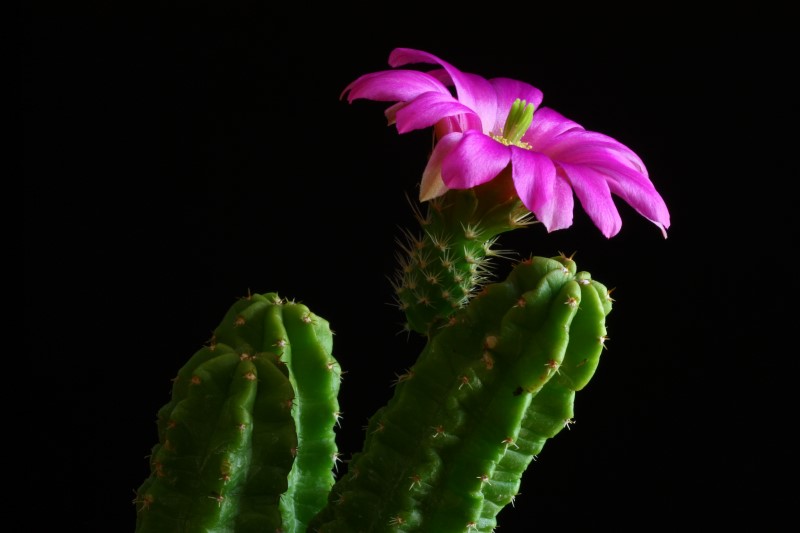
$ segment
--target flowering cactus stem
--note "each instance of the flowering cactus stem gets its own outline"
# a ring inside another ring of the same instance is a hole
[[[412,531],[446,533],[494,530],[496,514],[516,496],[520,477],[542,445],[571,420],[574,391],[586,384],[596,366],[602,344],[605,316],[610,309],[599,302],[598,287],[585,272],[576,273],[575,263],[568,258],[534,258],[518,263],[505,281],[486,285],[467,306],[451,314],[447,323],[431,334],[418,362],[397,380],[394,396],[369,421],[364,447],[350,462],[347,473],[334,485],[327,507],[311,522],[312,530],[322,533]]]
[[[476,188],[467,190],[451,190],[445,195],[428,202],[425,216],[415,206],[415,213],[420,225],[419,233],[406,232],[398,257],[399,268],[393,280],[397,304],[405,313],[407,330],[426,335],[446,321],[451,313],[464,306],[489,277],[492,258],[505,253],[492,248],[499,234],[531,224],[531,215],[516,197],[507,195],[508,185],[503,179]]]
[[[154,446],[150,458],[150,475],[137,490],[137,533],[201,531],[272,532],[306,531],[305,523],[322,507],[333,481],[332,470],[336,454],[333,431],[338,411],[339,366],[331,355],[332,335],[327,322],[300,304],[283,301],[274,293],[252,295],[235,302],[215,331],[210,344],[197,351],[179,371],[173,385],[171,401],[158,411],[159,442]]]

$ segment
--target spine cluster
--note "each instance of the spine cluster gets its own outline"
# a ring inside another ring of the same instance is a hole
[[[530,224],[530,215],[516,198],[499,202],[479,188],[462,191],[454,190],[428,203],[426,214],[414,211],[420,227],[417,233],[406,231],[397,256],[398,268],[393,283],[398,307],[405,313],[407,330],[426,335],[443,322],[456,310],[464,306],[491,277],[491,260],[504,252],[492,248],[500,234]]]

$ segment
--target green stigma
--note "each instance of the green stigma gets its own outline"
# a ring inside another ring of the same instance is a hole
[[[527,149],[531,149],[530,144],[520,141],[531,125],[534,112],[534,105],[528,103],[524,100],[516,99],[512,105],[505,123],[502,136],[491,135],[494,139],[506,145],[515,145]]]

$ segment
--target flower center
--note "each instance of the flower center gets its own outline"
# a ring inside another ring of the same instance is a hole
[[[497,135],[490,133],[490,136],[497,141],[507,146],[514,145],[526,149],[532,149],[531,144],[521,141],[521,139],[531,125],[534,112],[534,105],[518,98],[512,105],[505,123],[502,135]]]

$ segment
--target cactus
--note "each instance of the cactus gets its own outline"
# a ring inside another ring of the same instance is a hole
[[[607,306],[600,305],[600,284],[593,284],[587,273],[575,273],[575,263],[564,257],[551,259],[535,257],[517,264],[505,282],[487,285],[469,305],[452,314],[448,325],[432,335],[416,364],[398,381],[391,401],[370,419],[363,451],[352,457],[347,474],[334,485],[328,507],[312,523],[319,532],[438,531],[493,531],[496,514],[516,496],[520,476],[541,446],[571,420],[574,389],[582,387],[592,374],[601,350]],[[577,338],[573,339],[572,325],[582,315]]]
[[[453,191],[430,202],[424,216],[416,205],[413,213],[420,227],[417,233],[405,231],[405,239],[397,256],[398,267],[393,284],[398,307],[405,313],[407,330],[427,335],[457,309],[464,306],[475,293],[491,276],[491,259],[508,254],[492,247],[500,234],[532,224],[529,211],[508,190],[508,177],[465,191]]]
[[[138,514],[137,531],[317,531],[321,532],[436,531],[493,531],[497,513],[515,498],[523,471],[544,444],[571,421],[574,392],[585,386],[596,368],[605,335],[605,317],[611,308],[607,290],[563,255],[552,258],[534,257],[518,263],[505,281],[488,284],[467,304],[450,312],[445,325],[433,331],[417,363],[398,380],[393,398],[370,419],[363,450],[354,456],[344,477],[333,483],[332,468],[338,456],[332,429],[338,417],[337,393],[341,371],[333,356],[329,323],[299,304],[282,301],[275,293],[251,295],[236,302],[216,329],[209,345],[199,350],[180,370],[174,383],[172,400],[158,412],[159,440],[151,455],[151,475],[137,491]]]
[[[283,301],[276,293],[251,295],[236,302],[226,314],[209,343],[193,355],[174,379],[171,401],[158,411],[159,440],[150,456],[151,474],[137,491],[137,532],[193,531],[267,531],[304,532],[310,519],[320,510],[334,481],[332,469],[338,454],[332,429],[338,417],[338,393],[341,369],[332,355],[332,334],[327,321],[311,313],[305,305]]]
[[[395,380],[393,396],[369,418],[362,448],[354,454],[341,478],[333,476],[339,454],[335,439],[341,370],[334,356],[329,323],[301,304],[281,299],[277,293],[251,294],[233,304],[207,345],[196,352],[177,373],[170,401],[158,412],[158,440],[150,457],[150,474],[136,492],[137,533],[170,532],[369,533],[391,532],[450,533],[495,531],[499,512],[515,500],[524,473],[548,441],[573,422],[576,393],[586,387],[596,370],[607,338],[606,319],[613,308],[609,290],[566,255],[534,256],[514,262],[506,279],[494,280],[493,259],[511,257],[514,252],[494,248],[502,234],[540,223],[549,233],[572,224],[572,189],[606,238],[619,231],[619,216],[610,199],[613,191],[666,233],[670,218],[639,157],[626,147],[540,106],[541,91],[521,82],[466,75],[429,53],[397,48],[389,58],[393,67],[415,62],[439,64],[434,74],[387,71],[362,76],[344,90],[349,99],[397,100],[385,114],[403,132],[434,123],[436,143],[421,181],[419,204],[412,203],[419,228],[403,232],[393,286],[408,332],[421,335],[426,343],[414,365]]]

